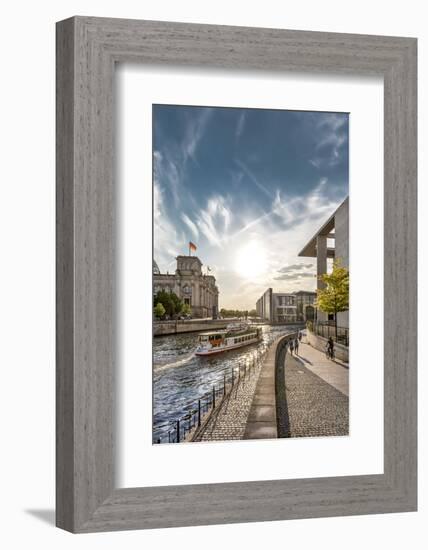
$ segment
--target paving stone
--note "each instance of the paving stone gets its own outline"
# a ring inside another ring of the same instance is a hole
[[[194,441],[206,441],[239,440],[243,438],[251,405],[261,368],[259,366],[244,378],[241,378],[240,382],[225,399],[217,411],[212,413],[205,427],[194,439]]]
[[[288,411],[290,437],[344,436],[349,434],[349,398],[337,389],[302,365],[299,360],[288,355],[285,362],[286,403]]]

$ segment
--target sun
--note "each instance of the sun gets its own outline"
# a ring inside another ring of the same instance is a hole
[[[235,267],[236,272],[242,277],[246,279],[253,279],[259,276],[265,272],[267,267],[267,257],[265,247],[257,241],[254,240],[247,243],[240,248],[236,254]]]

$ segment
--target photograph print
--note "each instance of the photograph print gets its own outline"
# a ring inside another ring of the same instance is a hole
[[[349,113],[154,104],[152,109],[153,139],[153,367],[153,395],[152,444],[166,444],[307,437],[333,437],[349,435]]]

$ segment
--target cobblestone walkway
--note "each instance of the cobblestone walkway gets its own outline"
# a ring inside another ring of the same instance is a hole
[[[299,354],[297,358],[301,360],[308,369],[344,394],[349,396],[349,367],[347,363],[336,359],[332,361],[326,358],[325,354],[314,348],[307,343],[301,342],[299,349]]]
[[[289,437],[343,436],[349,434],[349,401],[348,396],[341,392],[312,371],[305,367],[302,361],[287,354],[285,365],[286,404],[288,411]]]
[[[193,441],[210,441],[233,440],[238,440],[242,439],[245,431],[247,420],[260,371],[260,367],[255,367],[257,368],[239,382],[239,386],[233,389],[223,402],[218,411],[214,412],[208,421],[204,429]]]

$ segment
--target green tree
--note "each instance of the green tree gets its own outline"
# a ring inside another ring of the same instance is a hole
[[[174,292],[170,293],[171,299],[173,303],[174,307],[174,313],[175,315],[179,314],[182,310],[183,306],[184,305],[182,300],[174,293],[172,293]]]
[[[333,265],[333,271],[329,274],[324,274],[318,278],[325,283],[325,288],[319,289],[317,291],[317,307],[322,311],[329,314],[334,314],[336,341],[337,339],[337,313],[349,310],[349,272],[345,267],[341,266],[340,261],[336,260]]]
[[[189,304],[185,303],[182,307],[181,312],[184,315],[190,315],[191,313],[191,308]]]
[[[171,317],[181,312],[182,307],[183,303],[179,297],[173,292],[169,292],[164,290],[160,290],[154,297],[154,308],[160,302],[163,306],[167,315]]]
[[[237,310],[229,309],[222,308],[220,311],[220,315],[224,318],[233,318],[240,317],[240,318],[249,316],[248,315],[248,311]]]
[[[154,308],[154,315],[159,319],[160,319],[164,316],[166,311],[162,303],[160,302],[158,302]]]

